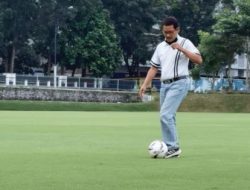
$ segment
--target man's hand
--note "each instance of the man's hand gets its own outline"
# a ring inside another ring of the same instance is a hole
[[[141,87],[140,88],[139,93],[138,93],[141,98],[143,98],[144,94],[146,91],[147,87],[150,83],[156,74],[158,70],[157,68],[152,66],[148,71],[147,75]]]
[[[174,49],[178,49],[176,50],[182,51],[183,49],[179,43],[175,42],[176,43],[171,44],[171,47]]]
[[[141,99],[144,95],[146,91],[146,86],[144,85],[142,85],[139,91],[139,95]]]
[[[176,43],[171,44],[171,47],[174,49],[176,49],[180,51],[181,52],[191,60],[189,61],[192,61],[194,63],[201,64],[202,62],[202,58],[200,54],[193,53],[188,50],[184,48],[179,44],[175,42]]]

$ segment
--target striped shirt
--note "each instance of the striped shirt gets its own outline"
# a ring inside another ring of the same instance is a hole
[[[182,76],[187,76],[189,75],[188,68],[189,58],[181,52],[176,49],[174,49],[168,44],[164,41],[157,45],[157,46],[153,55],[151,59],[151,65],[159,69],[161,69],[161,81],[169,79]],[[177,43],[178,43],[184,48],[192,52],[193,53],[200,54],[199,50],[198,50],[190,40],[177,35]]]

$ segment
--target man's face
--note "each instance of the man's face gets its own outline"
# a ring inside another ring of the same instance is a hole
[[[162,29],[163,34],[167,42],[171,42],[175,40],[177,36],[177,35],[179,32],[179,28],[177,28],[175,29],[173,25],[166,26],[164,25]]]

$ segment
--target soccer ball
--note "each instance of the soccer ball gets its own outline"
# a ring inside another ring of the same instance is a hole
[[[167,145],[162,141],[160,140],[155,140],[151,142],[148,147],[148,150],[150,157],[155,158],[164,158],[165,154],[167,153],[168,149]]]

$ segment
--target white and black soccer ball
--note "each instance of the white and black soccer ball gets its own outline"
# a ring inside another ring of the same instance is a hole
[[[150,157],[155,158],[164,158],[166,153],[167,153],[168,149],[167,145],[161,140],[155,140],[151,142],[148,147],[148,150]]]

